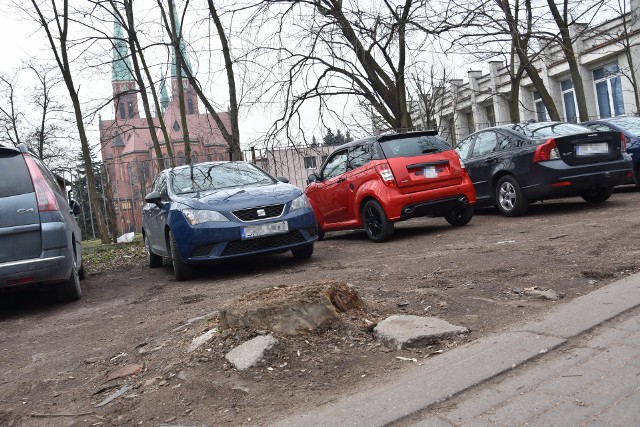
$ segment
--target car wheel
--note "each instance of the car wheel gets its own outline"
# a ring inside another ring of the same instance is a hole
[[[528,210],[529,201],[524,196],[516,179],[513,176],[507,175],[501,178],[498,182],[495,191],[496,205],[502,214],[510,217],[522,215]]]
[[[192,273],[192,267],[189,265],[184,263],[181,258],[178,250],[175,237],[172,231],[169,232],[170,238],[170,247],[174,272],[175,277],[177,281],[183,281],[191,279]]]
[[[365,204],[362,210],[362,218],[366,234],[373,241],[377,243],[388,241],[392,237],[394,230],[394,224],[388,220],[383,209],[377,201],[369,200]]]
[[[79,270],[77,266],[77,262],[75,259],[75,253],[74,255],[73,266],[70,278],[66,281],[57,285],[56,290],[56,300],[62,303],[76,301],[80,299],[82,295],[81,287],[80,283]]]
[[[608,187],[604,188],[600,188],[582,194],[581,196],[586,202],[591,203],[601,203],[605,201],[610,198],[613,193],[613,187]]]
[[[312,244],[308,244],[310,245],[307,245],[295,248],[292,248],[291,251],[293,255],[296,259],[307,259],[311,257],[313,253],[314,249],[314,245]]]
[[[447,222],[453,226],[461,226],[465,225],[472,219],[474,212],[474,206],[469,206],[465,208],[459,208],[453,209],[447,212],[444,216]]]
[[[636,187],[640,187],[640,162],[634,169],[633,173],[634,181]]]
[[[150,268],[154,268],[161,267],[163,262],[163,261],[162,257],[152,252],[149,245],[147,236],[145,233],[144,238],[144,244],[147,257],[147,263]]]
[[[86,271],[84,265],[84,263],[83,262],[78,270],[78,275],[80,280],[84,280],[86,277]]]

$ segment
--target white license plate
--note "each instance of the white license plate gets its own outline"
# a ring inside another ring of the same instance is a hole
[[[276,234],[280,234],[285,233],[289,231],[287,221],[278,221],[280,222],[275,222],[244,227],[241,231],[242,238],[245,239],[262,236]]]
[[[438,173],[435,166],[426,166],[423,171],[425,178],[436,178],[438,175]]]
[[[607,142],[599,143],[581,144],[576,146],[576,156],[584,156],[596,154],[605,154],[609,152],[609,148]]]

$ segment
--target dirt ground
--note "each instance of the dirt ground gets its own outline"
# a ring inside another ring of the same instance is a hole
[[[108,272],[90,273],[84,283],[84,298],[79,302],[62,306],[53,304],[46,293],[22,292],[0,294],[0,425],[4,426],[221,425],[265,425],[301,410],[325,404],[351,392],[386,381],[413,364],[438,355],[458,345],[539,316],[555,306],[640,270],[638,238],[640,192],[624,187],[603,205],[588,205],[578,198],[534,204],[526,217],[505,219],[493,209],[479,210],[468,226],[453,229],[442,219],[417,219],[397,225],[393,241],[379,245],[368,241],[362,232],[329,233],[324,241],[317,243],[313,259],[301,262],[286,254],[201,268],[192,282],[174,282],[171,266],[149,270],[143,263],[142,248],[137,246]],[[267,331],[221,329],[210,342],[190,353],[186,350],[194,338],[220,325],[214,312],[228,300],[256,290],[297,284],[306,285],[327,280],[352,283],[366,303],[365,310],[340,314],[342,319],[303,336],[274,335],[280,342],[260,366],[238,373],[223,357],[228,351],[250,338]],[[374,340],[369,325],[396,313],[438,317],[471,330],[469,334],[424,348],[411,350],[391,350]],[[553,289],[562,297],[555,302],[524,294],[525,288]],[[103,406],[96,406],[121,389],[126,392]],[[114,378],[122,367],[135,374]]]

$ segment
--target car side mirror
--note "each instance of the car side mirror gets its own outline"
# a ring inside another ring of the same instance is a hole
[[[74,200],[70,200],[69,203],[69,205],[70,209],[74,216],[76,216],[80,214],[82,210],[80,204],[78,203]]]
[[[289,183],[290,182],[288,177],[279,176],[275,178],[280,182],[287,183]]]
[[[158,206],[162,206],[161,199],[161,194],[157,191],[153,191],[145,196],[145,201],[149,203],[152,203]]]
[[[307,180],[307,183],[308,185],[314,182],[316,182],[320,181],[319,176],[315,174],[310,174]]]

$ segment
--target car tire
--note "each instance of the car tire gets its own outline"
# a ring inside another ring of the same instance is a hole
[[[84,263],[83,262],[78,270],[78,275],[80,280],[84,280],[86,277],[86,271],[84,265]]]
[[[303,246],[290,249],[295,259],[307,259],[311,257],[313,253],[314,249],[314,245],[312,244],[311,244]]]
[[[636,187],[640,187],[640,163],[634,168],[633,173],[634,183]]]
[[[61,303],[64,303],[76,301],[80,299],[82,295],[79,272],[74,252],[73,266],[70,278],[64,282],[58,284],[55,290],[56,294],[56,300]]]
[[[325,236],[325,232],[324,231],[318,223],[317,225],[317,240],[320,241],[324,240]]]
[[[523,215],[528,210],[529,202],[525,197],[516,179],[510,175],[504,175],[497,183],[495,191],[495,204],[500,212],[505,216],[512,217]]]
[[[362,219],[365,231],[368,237],[373,241],[377,243],[388,241],[393,236],[394,228],[394,223],[388,220],[382,207],[376,200],[369,200],[364,205],[362,209]]]
[[[149,245],[147,236],[145,233],[144,238],[144,244],[147,257],[147,263],[150,268],[157,268],[162,266],[163,262],[163,258],[160,256],[152,252]]]
[[[177,281],[185,281],[191,279],[192,275],[192,266],[189,265],[183,262],[180,256],[177,246],[176,240],[174,235],[172,231],[169,232],[170,242],[170,249],[172,258],[172,262],[174,270],[174,274]]]
[[[447,212],[444,216],[446,220],[450,225],[455,226],[463,226],[470,222],[474,214],[474,206],[469,206],[465,208],[459,208],[453,209]]]
[[[614,190],[613,187],[607,187],[605,188],[601,188],[590,191],[582,194],[581,197],[588,203],[601,203],[609,199],[613,193]]]

